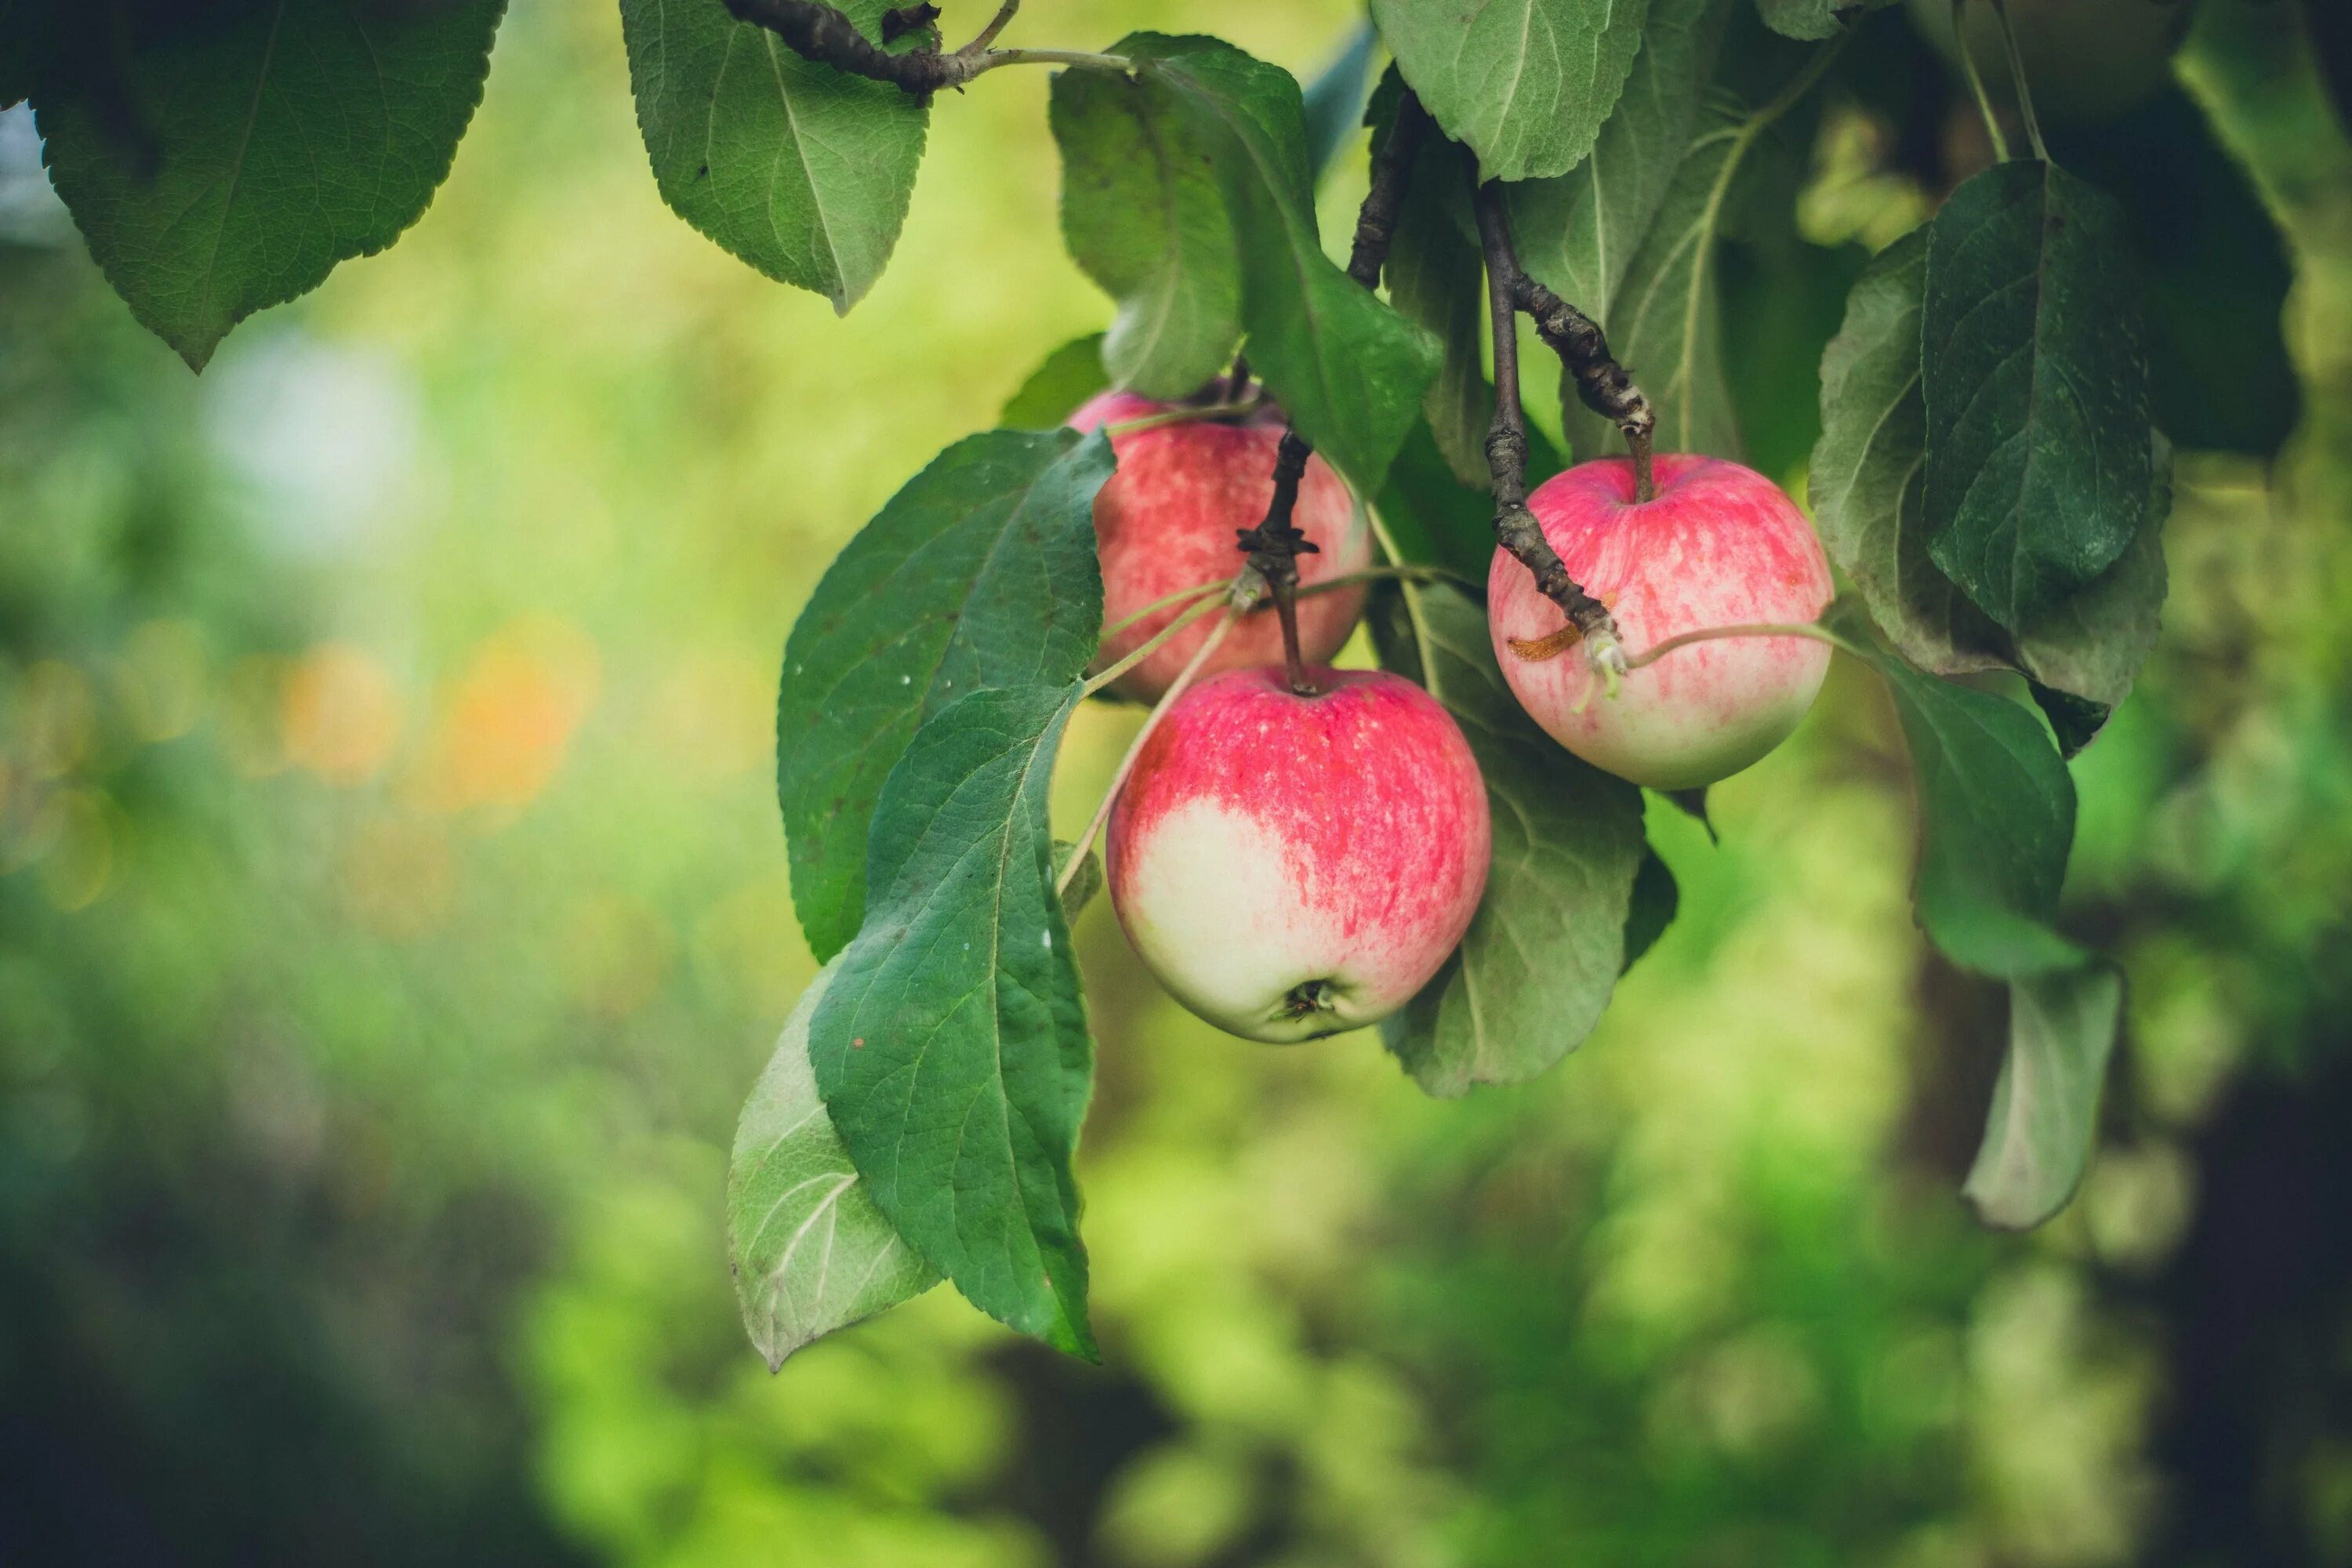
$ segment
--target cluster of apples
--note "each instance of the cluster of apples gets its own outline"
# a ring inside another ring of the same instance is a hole
[[[1275,616],[1260,609],[1235,624],[1145,740],[1111,809],[1106,849],[1108,891],[1131,944],[1171,994],[1203,1019],[1243,1037],[1299,1041],[1366,1026],[1396,1010],[1431,979],[1466,932],[1485,889],[1490,856],[1489,801],[1475,757],[1452,716],[1421,687],[1395,674],[1327,667],[1354,630],[1365,592],[1352,584],[1300,598],[1297,627],[1314,695],[1293,692]],[[1827,559],[1805,519],[1776,484],[1741,465],[1697,455],[1657,458],[1654,498],[1638,503],[1629,460],[1588,461],[1540,485],[1528,505],[1573,578],[1610,608],[1629,651],[1708,628],[1814,620],[1832,592]],[[1499,668],[1528,714],[1570,753],[1637,784],[1668,791],[1703,787],[1748,766],[1793,731],[1825,678],[1828,647],[1785,635],[1698,640],[1631,670],[1611,692],[1584,658],[1553,656],[1567,620],[1517,561],[1498,549],[1488,579],[1488,620]],[[1175,406],[1114,391],[1092,399],[1070,418],[1076,429],[1110,426],[1118,467],[1095,503],[1108,625],[1236,569],[1235,535],[1264,518],[1283,423],[1277,412],[1132,426]],[[1293,522],[1318,549],[1297,560],[1301,588],[1362,571],[1373,555],[1367,522],[1338,474],[1314,457],[1300,485]],[[1204,620],[1171,638],[1116,683],[1128,696],[1159,701],[1211,634]],[[1102,642],[1101,666],[1136,650],[1180,613],[1171,606],[1135,619]]]

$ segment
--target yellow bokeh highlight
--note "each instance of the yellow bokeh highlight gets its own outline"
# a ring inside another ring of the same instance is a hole
[[[335,784],[358,784],[376,775],[388,761],[399,736],[402,698],[388,673],[371,655],[349,644],[326,642],[307,652],[284,673],[279,700],[279,723],[284,752],[289,761]]]
[[[521,808],[539,797],[561,768],[576,731],[601,694],[601,664],[594,643],[577,624],[559,616],[536,613],[517,617],[484,640],[445,697],[417,782],[418,795],[431,808],[453,813],[475,807]]]

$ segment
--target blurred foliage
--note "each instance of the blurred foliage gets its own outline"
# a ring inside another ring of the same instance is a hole
[[[2352,1052],[2352,156],[2288,5],[2210,0],[2165,89],[2080,136],[2082,168],[2140,201],[2154,291],[2172,326],[2181,464],[2166,635],[2136,697],[2074,766],[2084,805],[2067,918],[2122,958],[2131,986],[2104,1150],[2080,1204],[2033,1237],[1976,1232],[1954,1194],[1989,1092],[2000,995],[1932,962],[1910,923],[1900,740],[1869,681],[1845,665],[1798,742],[1709,795],[1721,839],[1653,802],[1683,910],[1589,1044],[1530,1089],[1430,1102],[1363,1037],[1276,1051],[1215,1037],[1155,993],[1098,903],[1078,928],[1104,1059],[1082,1161],[1105,1369],[1018,1344],[944,1290],[805,1352],[772,1380],[742,1339],[725,1275],[719,1194],[735,1110],[812,966],[793,921],[770,782],[770,711],[781,637],[825,559],[932,450],[988,423],[1034,363],[1109,313],[1051,241],[1056,193],[1042,74],[1003,71],[940,106],[902,248],[856,316],[761,280],[662,209],[635,136],[611,9],[520,7],[449,184],[404,242],[233,338],[200,383],[130,322],[48,204],[22,112],[0,116],[0,1559],[12,1562],[1309,1565],[2320,1563],[2352,1558],[2352,1259],[2342,1245]],[[1895,14],[1877,20],[1789,151],[1784,200],[1741,216],[1725,278],[1737,395],[1759,463],[1792,477],[1812,438],[1812,370],[1852,271],[1983,158],[1942,63]],[[1035,32],[1091,45],[1138,25],[1212,28],[1300,69],[1324,58],[1352,19],[1339,0],[1282,8],[1035,0]],[[1137,718],[1095,705],[1077,717],[1056,810],[1084,814]],[[1325,234],[1342,237],[1364,175],[1359,142],[1326,192]]]

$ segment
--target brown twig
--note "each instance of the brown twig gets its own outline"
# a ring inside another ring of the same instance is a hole
[[[1506,224],[1502,238],[1512,268],[1514,304],[1529,316],[1540,337],[1559,355],[1576,385],[1580,401],[1594,413],[1616,425],[1627,440],[1634,464],[1636,501],[1649,501],[1654,495],[1652,461],[1655,416],[1644,395],[1613,357],[1600,325],[1543,285],[1518,270]]]
[[[940,51],[936,43],[896,54],[865,37],[842,12],[820,0],[723,0],[730,13],[740,20],[767,29],[803,58],[863,78],[886,82],[919,100],[944,89],[958,89],[976,76],[1005,65],[1031,63],[1127,70],[1131,63],[1119,57],[1079,51],[989,47],[991,42],[1017,9],[1017,0],[1008,0],[980,36],[952,53]],[[885,15],[884,30],[886,42],[929,24],[928,4],[900,7]]]
[[[1625,657],[1610,611],[1574,581],[1528,508],[1525,474],[1528,444],[1519,392],[1516,322],[1519,273],[1512,248],[1499,186],[1491,183],[1478,191],[1475,205],[1486,259],[1493,333],[1496,404],[1486,445],[1496,510],[1494,524],[1497,542],[1530,571],[1539,591],[1558,605],[1585,647],[1588,663],[1608,674],[1622,674]]]

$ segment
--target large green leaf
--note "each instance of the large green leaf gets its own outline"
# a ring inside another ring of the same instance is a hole
[[[906,485],[835,558],[794,626],[786,648],[778,711],[779,786],[796,908],[812,950],[823,960],[840,951],[858,930],[865,905],[868,828],[878,792],[923,719],[980,687],[1062,683],[1076,678],[1094,653],[1101,622],[1102,594],[1092,520],[1093,497],[1113,469],[1108,437],[1060,430],[1032,434],[995,430],[959,441]]]
[[[199,370],[231,328],[248,314],[315,288],[340,260],[383,249],[420,216],[444,175],[480,96],[503,0],[456,0],[429,6],[389,6],[362,0],[268,0],[195,8],[168,19],[159,7],[88,7],[77,20],[0,12],[0,53],[11,53],[7,85],[30,93],[51,176],[107,278],[140,321]]]
[[[2081,1183],[2094,1143],[2099,1095],[2117,1031],[2123,988],[2121,973],[2108,963],[2094,963],[2080,968],[2021,979],[2011,984],[2011,1042],[1995,1088],[1982,1142],[1962,1192],[1984,1224],[2000,1229],[2028,1229],[2059,1213]]]
[[[1563,175],[1514,184],[1507,192],[1517,253],[1527,272],[1607,326],[1615,313],[1616,298],[1687,151],[1734,0],[1650,0],[1641,47],[1616,108],[1601,130],[1590,155]]]
[[[662,197],[691,226],[767,276],[826,296],[844,312],[864,296],[882,270],[900,232],[924,144],[929,108],[896,88],[803,59],[767,29],[736,20],[720,0],[621,0],[623,29],[640,128]],[[838,0],[838,6],[866,37],[877,38],[887,0]],[[921,39],[910,33],[898,47],[914,47]]]
[[[1239,248],[1248,358],[1298,430],[1364,494],[1375,493],[1418,412],[1421,395],[1435,371],[1439,350],[1428,335],[1353,281],[1323,253],[1318,235],[1298,89],[1289,74],[1213,38],[1139,33],[1114,47],[1177,94],[1192,129],[1215,159]]]
[[[1646,235],[1602,323],[1616,358],[1629,369],[1657,413],[1657,449],[1738,457],[1741,447],[1730,392],[1723,369],[1717,254],[1729,195],[1759,123],[1714,103],[1705,110]],[[1569,438],[1581,451],[1611,450],[1614,431],[1570,397],[1567,408]]]
[[[1496,668],[1484,609],[1455,588],[1436,585],[1406,589],[1375,625],[1384,662],[1418,678],[1459,721],[1484,773],[1492,814],[1493,858],[1485,896],[1459,950],[1418,996],[1382,1024],[1383,1039],[1425,1092],[1458,1096],[1475,1085],[1523,1082],[1554,1065],[1597,1025],[1627,958],[1628,919],[1638,873],[1646,856],[1641,791],[1569,755],[1531,723]]]
[[[1919,923],[1937,947],[1962,967],[2006,980],[2082,966],[2085,952],[2052,930],[2074,829],[2076,799],[2071,777],[2041,721],[2031,710],[2000,696],[1926,675],[1866,641],[1859,645],[1882,674],[1900,718],[1917,778],[1922,843],[1915,895]]]
[[[1619,98],[1643,41],[1643,22],[1651,0],[1371,0],[1372,14],[1405,79],[1444,131],[1478,153],[1481,179],[1521,180],[1560,175],[1585,157]]]
[[[870,1196],[822,1102],[809,1056],[809,1024],[836,966],[827,965],[793,1008],[770,1062],[743,1109],[730,1163],[728,1203],[730,1254],[739,1301],[752,1342],[775,1370],[793,1352],[823,1335],[918,1295],[937,1282],[940,1275],[902,1240]]]
[[[2070,753],[2084,742],[2125,696],[2154,640],[2167,582],[2158,526],[2169,505],[2169,450],[2160,435],[2153,436],[2147,519],[2126,554],[2091,583],[2033,616],[2013,636],[1983,614],[1939,569],[1928,554],[1923,510],[1926,417],[1920,385],[1920,325],[1928,237],[1924,230],[1906,236],[1873,260],[1850,293],[1844,327],[1824,353],[1822,367],[1822,435],[1813,452],[1809,493],[1823,543],[1863,595],[1873,619],[1910,663],[1934,673],[1955,674],[2010,666],[2034,680]]]
[[[1097,332],[1074,339],[1053,351],[1035,367],[1008,400],[999,416],[999,425],[1009,429],[1049,430],[1061,426],[1077,407],[1109,386],[1101,354],[1104,334]]]
[[[891,773],[875,813],[869,868],[873,906],[814,1016],[810,1051],[826,1106],[883,1215],[974,1304],[1009,1325],[1083,1356],[1096,1354],[1086,1315],[1087,1259],[1077,1234],[1079,1201],[1071,1163],[1091,1083],[1092,1049],[1066,924],[1055,892],[1046,802],[1055,748],[1082,687],[1014,686],[969,692],[929,719]]]
[[[2134,267],[2120,210],[2111,199],[2053,165],[2022,160],[1986,170],[1957,189],[1930,226],[1922,321],[1923,379],[1927,454],[1924,512],[1927,547],[1937,564],[1997,622],[2012,629],[2108,569],[2142,528],[2151,488],[2147,369]]]
[[[1186,397],[1227,366],[1240,334],[1241,286],[1234,237],[1215,166],[1168,85],[1153,78],[1089,70],[1059,72],[1052,85],[1049,118],[1063,160],[1062,226],[1072,258],[1118,302],[1118,312],[1103,343],[1104,365],[1115,383],[1160,398]]]

